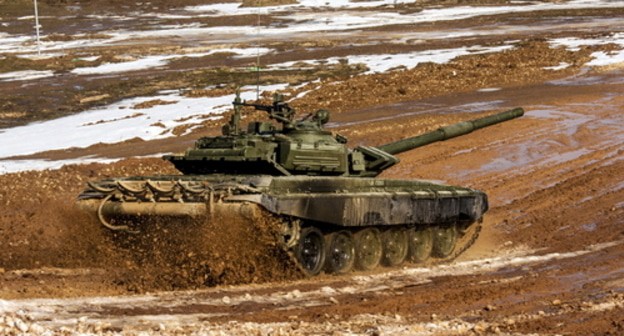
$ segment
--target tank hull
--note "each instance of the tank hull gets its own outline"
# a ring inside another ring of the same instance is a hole
[[[403,180],[343,177],[206,175],[179,175],[109,179],[91,183],[79,197],[78,205],[87,211],[96,214],[102,224],[112,230],[120,230],[141,233],[141,218],[187,216],[210,220],[224,213],[247,220],[256,221],[264,217],[273,217],[283,236],[282,244],[305,273],[313,276],[324,270],[330,273],[344,273],[352,269],[371,270],[379,265],[396,266],[407,260],[414,262],[451,260],[467,249],[475,240],[480,230],[481,218],[488,209],[487,196],[480,191],[417,180]]]
[[[210,209],[225,203],[256,203],[275,215],[294,217],[305,220],[344,227],[378,225],[427,225],[460,221],[473,222],[481,218],[488,208],[487,197],[483,192],[467,188],[444,185],[418,180],[403,180],[368,178],[292,176],[286,177],[262,176],[241,177],[207,176],[159,176],[153,177],[134,177],[105,180],[95,183],[79,196],[79,203],[85,208],[97,211],[101,204],[101,210],[106,216],[125,215],[147,215],[194,216],[210,213]],[[101,201],[108,197],[105,203]]]

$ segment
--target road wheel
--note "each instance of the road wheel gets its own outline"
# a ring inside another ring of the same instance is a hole
[[[295,249],[295,254],[298,261],[306,273],[311,276],[316,275],[321,271],[325,261],[325,241],[322,233],[317,228],[311,227],[306,227],[301,230],[299,241]]]
[[[415,263],[420,263],[426,261],[430,256],[432,252],[433,246],[433,230],[428,227],[415,227],[409,231],[409,261]]]
[[[383,256],[382,261],[385,266],[394,267],[403,263],[408,253],[408,236],[407,231],[403,228],[390,228],[383,231],[381,235],[381,238],[383,246]]]
[[[326,256],[326,268],[328,272],[338,274],[346,273],[352,270],[356,258],[355,249],[355,243],[352,234],[348,231],[339,231],[326,236],[327,251]]]
[[[356,268],[359,270],[371,270],[375,268],[379,265],[382,255],[383,250],[379,230],[375,228],[367,228],[359,231],[354,235],[356,254]]]
[[[457,231],[455,225],[449,225],[445,226],[438,226],[433,229],[433,246],[432,255],[439,258],[445,258],[449,256],[454,250],[457,239]]]

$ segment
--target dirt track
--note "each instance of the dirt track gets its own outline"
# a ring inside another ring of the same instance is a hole
[[[307,334],[424,335],[506,334],[620,335],[624,333],[624,88],[622,66],[589,69],[583,66],[591,50],[570,51],[550,48],[534,37],[575,36],[573,30],[546,28],[565,17],[595,23],[612,18],[611,11],[594,11],[589,19],[578,13],[522,16],[523,25],[544,27],[542,31],[476,38],[469,44],[492,43],[492,39],[520,39],[522,47],[501,53],[468,56],[445,65],[423,64],[412,70],[335,80],[295,102],[303,110],[319,103],[335,111],[332,129],[347,136],[351,144],[377,145],[481,114],[521,106],[527,111],[525,117],[456,139],[399,155],[402,162],[383,175],[388,178],[420,178],[473,187],[488,192],[491,205],[480,237],[474,247],[452,265],[421,267],[412,264],[400,269],[302,280],[297,274],[279,273],[280,261],[271,260],[265,265],[274,272],[255,272],[237,264],[218,281],[206,282],[188,258],[195,246],[173,241],[177,248],[163,264],[183,265],[178,269],[159,270],[144,259],[128,259],[118,241],[87,216],[74,209],[74,199],[87,180],[110,176],[144,175],[174,172],[171,167],[157,159],[130,159],[108,165],[98,164],[65,167],[59,170],[0,175],[0,205],[5,209],[0,215],[0,318],[0,330],[16,331],[21,320],[35,333],[51,330],[62,332],[189,334]],[[39,157],[80,157],[99,153],[105,157],[117,151],[133,156],[159,152],[158,146],[173,150],[184,148],[193,137],[218,131],[209,124],[191,135],[150,142],[131,142],[43,154]],[[222,246],[232,245],[231,256],[209,256],[213,261],[226,262],[242,252],[241,241],[220,241]],[[556,72],[542,68],[567,61],[573,66]],[[435,29],[449,29],[471,21],[438,23]],[[511,17],[499,16],[500,23],[510,23]]]

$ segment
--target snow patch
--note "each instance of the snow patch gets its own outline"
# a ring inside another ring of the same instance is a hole
[[[30,80],[51,77],[54,75],[54,72],[50,70],[39,71],[33,70],[26,70],[22,71],[9,72],[0,74],[0,81],[11,81]]]
[[[230,109],[231,103],[234,99],[234,94],[216,97],[188,98],[177,92],[157,96],[141,97],[124,100],[105,107],[61,118],[8,129],[0,130],[0,141],[3,145],[0,149],[0,158],[32,154],[38,152],[76,147],[85,147],[98,143],[110,143],[121,142],[136,137],[146,140],[168,137],[172,136],[171,131],[176,126],[192,123],[198,123],[207,119],[213,118]],[[173,103],[162,105],[157,105],[142,109],[130,109],[135,105],[154,100],[168,101]],[[242,89],[241,95],[242,99],[255,99],[255,86]],[[268,86],[260,86],[261,91],[272,91],[283,90],[288,84],[279,84]],[[27,169],[27,165],[23,163],[20,167]],[[31,135],[38,134],[37,138]]]
[[[624,63],[624,33],[616,33],[605,37],[595,38],[560,38],[551,40],[550,43],[555,47],[563,46],[572,51],[578,51],[584,46],[593,46],[613,44],[618,45],[621,49],[608,52],[600,51],[594,52],[590,55],[594,58],[585,65],[598,67]]]
[[[593,60],[587,63],[586,65],[591,66],[596,66],[596,67],[613,65],[615,64],[624,63],[624,49],[619,51],[607,53],[602,51],[592,53]]]
[[[566,62],[560,62],[559,65],[555,66],[542,67],[544,68],[542,69],[556,71],[562,70],[567,68],[572,65]]]
[[[216,49],[202,53],[193,53],[174,55],[166,55],[148,56],[132,61],[116,63],[105,63],[95,67],[86,67],[73,69],[71,72],[78,75],[115,73],[141,70],[158,67],[166,65],[169,61],[186,57],[195,58],[207,56],[219,53],[232,53],[237,54],[236,58],[264,55],[274,50],[265,48],[224,48],[222,49]]]
[[[460,48],[432,50],[395,54],[359,55],[352,55],[344,57],[333,57],[321,60],[304,60],[280,63],[271,65],[270,68],[293,68],[299,63],[336,64],[347,59],[350,64],[365,64],[369,69],[366,73],[381,73],[392,69],[401,68],[412,68],[418,65],[419,63],[430,62],[441,64],[446,63],[457,57],[472,54],[480,54],[494,52],[499,52],[513,48],[513,46],[483,47],[478,46],[464,47]]]
[[[102,163],[113,163],[121,159],[111,159],[95,158],[83,157],[85,158],[80,158],[64,160],[43,160],[45,159],[37,160],[0,160],[0,174],[7,174],[30,170],[40,171],[50,169],[58,169],[66,165],[75,164]]]
[[[134,71],[163,66],[167,64],[166,60],[170,58],[167,56],[150,56],[132,61],[116,63],[104,63],[95,67],[91,67],[75,68],[70,72],[78,75],[97,74],[116,73],[121,72]]]
[[[494,92],[499,91],[502,89],[500,88],[493,87],[491,88],[482,88],[477,90],[477,92],[483,92],[485,93],[490,92]]]

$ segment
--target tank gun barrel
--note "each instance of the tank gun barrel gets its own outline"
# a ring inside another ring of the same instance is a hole
[[[443,141],[452,138],[470,133],[475,130],[483,128],[522,116],[525,111],[521,108],[516,108],[511,110],[480,118],[462,122],[442,127],[434,131],[417,136],[382,145],[376,148],[393,155],[398,154],[416,148],[430,144],[434,142]]]

